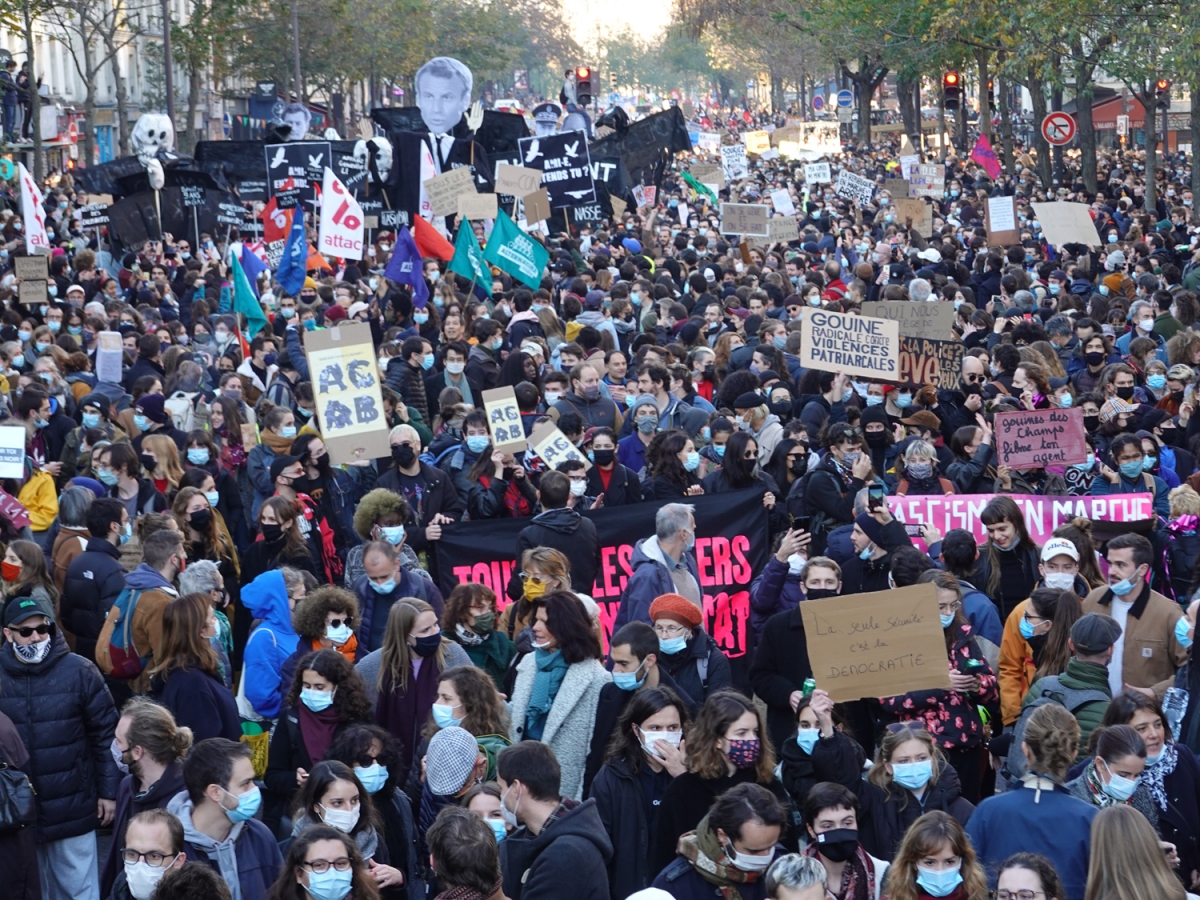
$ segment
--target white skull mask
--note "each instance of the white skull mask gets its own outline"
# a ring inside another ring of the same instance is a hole
[[[368,141],[360,140],[356,141],[353,153],[354,159],[366,170],[369,158],[369,151],[368,144],[372,145],[377,149],[376,166],[380,179],[386,181],[392,166],[392,155],[393,149],[391,144],[385,137],[375,136]]]
[[[174,148],[175,131],[171,119],[164,114],[146,113],[141,116],[136,123],[131,136],[135,153],[144,166],[156,157],[159,151],[171,152]]]

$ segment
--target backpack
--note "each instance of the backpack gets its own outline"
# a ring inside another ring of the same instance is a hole
[[[200,395],[196,393],[186,393],[182,391],[177,391],[165,400],[164,406],[171,416],[175,428],[188,434],[195,428],[195,412],[194,399]]]
[[[1041,686],[1040,696],[1023,707],[1014,728],[1011,744],[1004,768],[1004,775],[1017,782],[1027,771],[1027,763],[1021,747],[1029,718],[1037,708],[1050,704],[1062,705],[1072,714],[1087,704],[1098,702],[1108,703],[1113,699],[1109,694],[1096,689],[1076,690],[1065,687],[1058,676],[1048,676],[1038,681]],[[1064,698],[1061,703],[1054,698],[1052,694],[1060,694]]]
[[[134,679],[141,675],[151,656],[141,656],[133,641],[133,629],[132,620],[142,591],[126,587],[119,595],[109,611],[106,624],[112,623],[107,643],[101,642],[97,647],[97,661],[102,671],[115,678]]]

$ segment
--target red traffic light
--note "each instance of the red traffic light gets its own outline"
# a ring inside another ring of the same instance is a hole
[[[944,75],[944,84],[947,86],[957,86],[959,82],[959,75],[955,72],[949,72]]]
[[[578,80],[587,80],[590,76],[590,67],[582,66],[576,69],[576,76]]]
[[[1169,89],[1171,84],[1170,80],[1163,79],[1159,79],[1156,83],[1156,89],[1159,91],[1165,91]]]

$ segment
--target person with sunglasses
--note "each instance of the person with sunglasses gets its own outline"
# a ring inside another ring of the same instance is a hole
[[[110,752],[119,715],[96,665],[70,652],[64,638],[57,628],[54,609],[48,602],[28,596],[9,597],[3,613],[4,646],[0,649],[0,712],[14,724],[28,746],[36,748],[25,768],[38,799],[38,819],[33,830],[41,882],[46,897],[99,897],[97,827],[112,823],[120,774]],[[5,870],[5,893],[11,887]]]

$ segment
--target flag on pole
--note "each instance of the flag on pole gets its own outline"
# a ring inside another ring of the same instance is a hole
[[[402,225],[398,230],[396,242],[391,256],[383,275],[395,282],[410,285],[413,290],[413,305],[417,308],[424,308],[429,298],[429,291],[423,276],[422,256],[408,228]]]
[[[233,285],[233,299],[232,308],[234,313],[244,315],[246,319],[245,332],[251,339],[269,324],[263,312],[257,295],[237,255],[230,255]]]
[[[981,134],[970,156],[971,160],[981,165],[985,170],[990,178],[995,179],[1000,175],[1002,168],[986,135]]]
[[[362,260],[364,245],[363,240],[365,217],[361,206],[330,168],[325,167],[318,237],[318,249],[322,254],[347,259]]]
[[[543,270],[549,260],[549,253],[542,245],[525,234],[504,211],[499,210],[494,228],[483,255],[485,261],[499,268],[535,290],[539,288]]]
[[[29,253],[50,252],[50,246],[45,224],[45,213],[43,207],[43,197],[34,180],[22,162],[18,164],[19,176],[21,188],[21,214],[23,222],[25,244]]]
[[[454,254],[454,248],[434,227],[419,216],[415,216],[412,228],[412,235],[415,245],[422,257],[435,258],[443,260],[450,260]]]
[[[698,181],[687,172],[681,172],[682,176],[686,183],[698,194],[703,194],[710,198],[711,202],[715,204],[718,202],[718,198],[708,186]]]
[[[459,224],[455,240],[453,258],[449,261],[448,269],[466,278],[470,278],[478,284],[483,283],[490,287],[490,277],[482,267],[482,251],[475,237],[472,226],[464,221]]]
[[[243,243],[241,247],[240,262],[245,275],[256,298],[260,298],[258,286],[258,278],[264,272],[269,272],[269,268],[264,261],[255,251],[254,246],[262,247],[261,242],[253,246]]]
[[[303,204],[298,204],[294,210],[292,222],[277,275],[277,279],[290,296],[297,297],[302,288],[306,277],[306,262],[308,255],[308,245],[305,237]]]

